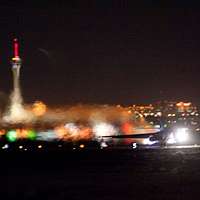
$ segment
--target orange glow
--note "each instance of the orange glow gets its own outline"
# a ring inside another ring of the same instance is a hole
[[[59,139],[63,139],[67,134],[67,131],[65,127],[63,126],[59,126],[55,128],[55,131]]]
[[[133,124],[128,122],[125,122],[122,126],[121,128],[124,133],[127,134],[131,134],[133,131]]]
[[[92,138],[92,132],[90,128],[84,128],[80,130],[80,136],[79,134],[80,139],[88,140]]]
[[[175,105],[179,107],[182,106],[183,106],[183,102],[180,102]]]
[[[175,105],[179,107],[180,107],[184,106],[182,107],[186,106],[186,107],[191,105],[191,102],[186,103],[182,102],[180,102]]]
[[[22,139],[27,138],[28,132],[26,129],[16,129],[17,137],[18,138]]]
[[[43,102],[39,101],[38,101],[34,103],[33,106],[32,110],[35,115],[37,116],[41,116],[45,114],[46,113],[47,107]]]
[[[78,132],[70,132],[66,127],[61,125],[62,126],[58,126],[54,129],[56,134],[57,134],[58,138],[64,140],[70,140],[74,141],[81,140],[88,140],[92,138],[92,132],[91,128],[85,127],[81,127],[81,128],[76,131]]]
[[[5,130],[0,130],[0,136],[6,135],[5,134]]]
[[[191,104],[189,101],[188,103],[184,103],[184,106],[190,106]]]
[[[82,144],[78,147],[83,148],[86,146],[83,144]]]

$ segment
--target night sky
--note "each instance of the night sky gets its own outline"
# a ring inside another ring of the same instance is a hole
[[[175,4],[171,5],[145,2],[138,5],[128,4],[132,1],[118,1],[122,3],[114,3],[110,1],[93,1],[85,3],[66,3],[58,3],[40,4],[28,3],[22,4],[10,3],[0,4],[0,91],[8,94],[12,87],[12,79],[10,60],[12,56],[12,39],[15,37],[19,38],[21,48],[20,53],[23,63],[21,70],[21,82],[24,99],[29,103],[37,100],[41,100],[48,104],[57,105],[84,103],[111,104],[120,104],[151,103],[162,100],[192,101],[199,104],[200,100],[200,15],[194,5],[184,5]]]

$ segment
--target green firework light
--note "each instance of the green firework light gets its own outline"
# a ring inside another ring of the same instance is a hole
[[[7,138],[9,142],[15,142],[17,139],[17,134],[15,130],[11,130],[7,132],[6,137]]]
[[[35,140],[36,138],[36,132],[33,130],[29,130],[27,136],[27,138],[31,140]]]

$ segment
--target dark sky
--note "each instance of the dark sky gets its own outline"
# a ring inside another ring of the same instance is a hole
[[[35,4],[30,2],[23,4],[10,3],[0,4],[0,90],[9,93],[12,86],[10,60],[12,53],[12,39],[17,36],[20,41],[20,53],[23,60],[23,65],[21,71],[21,83],[25,102],[32,102],[39,99],[49,104],[101,103],[116,104],[150,103],[161,100],[188,100],[196,103],[200,102],[200,15],[194,5],[181,4],[163,5],[149,1],[144,2],[139,5],[130,5],[129,1],[104,1],[95,1],[80,3],[74,1],[66,3],[60,1],[59,3]]]

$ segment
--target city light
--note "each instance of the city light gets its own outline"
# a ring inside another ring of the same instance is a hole
[[[83,144],[82,144],[78,147],[83,148],[86,146]]]

